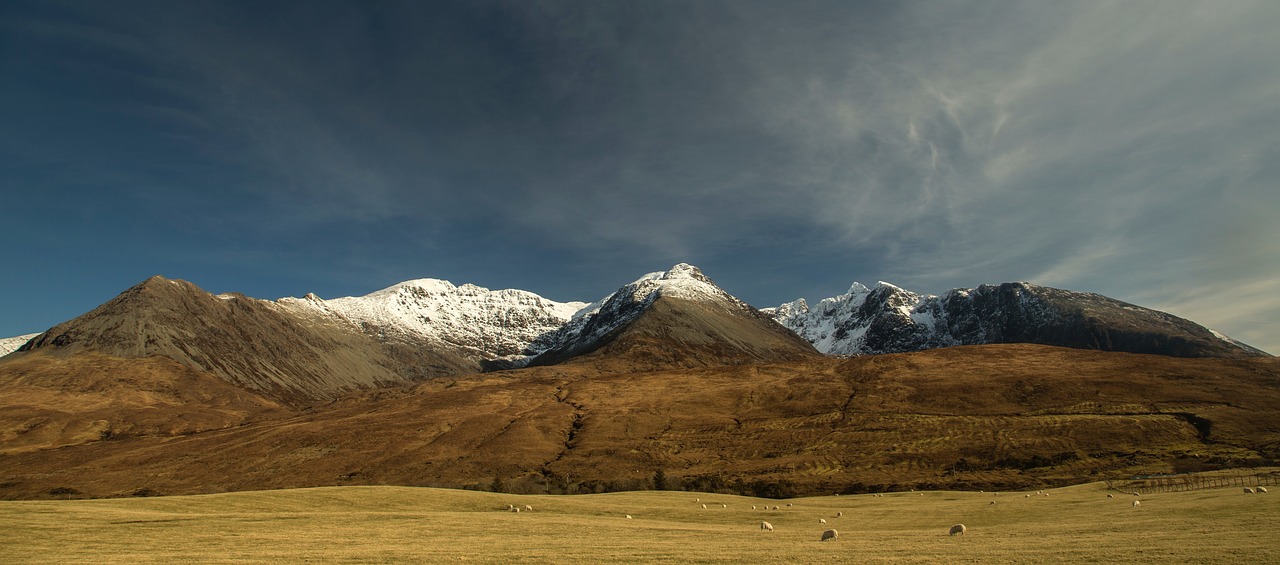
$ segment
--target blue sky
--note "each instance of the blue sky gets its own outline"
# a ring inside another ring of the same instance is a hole
[[[642,274],[682,262],[696,263],[723,287],[757,307],[840,294],[852,283],[884,280],[922,293],[1016,280],[1102,294],[1181,315],[1273,352],[1280,352],[1280,38],[1280,2],[1122,2],[649,2],[0,2],[0,235],[10,248],[0,276],[0,335],[28,334],[81,314],[154,273],[189,280],[212,292],[237,291],[256,297],[357,295],[423,276],[532,291],[557,300],[594,300]]]

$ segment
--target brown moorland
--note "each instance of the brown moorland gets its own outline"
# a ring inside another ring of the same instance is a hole
[[[604,372],[587,357],[556,366],[433,379],[416,386],[355,395],[286,416],[193,433],[103,437],[74,445],[52,441],[43,449],[0,455],[0,498],[19,499],[59,496],[119,496],[139,493],[184,494],[333,485],[378,484],[482,488],[535,493],[587,492],[650,488],[659,470],[665,486],[770,496],[922,488],[1008,488],[1075,483],[1144,474],[1261,464],[1280,458],[1280,359],[1187,359],[1026,345],[987,345],[868,357],[635,372]],[[171,415],[189,408],[157,405]]]

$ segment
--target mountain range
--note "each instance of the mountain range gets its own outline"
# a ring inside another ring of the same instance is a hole
[[[188,282],[153,276],[88,313],[32,337],[0,363],[0,497],[31,497],[74,481],[78,490],[96,497],[142,487],[191,492],[381,481],[466,487],[482,476],[531,484],[566,475],[622,487],[661,467],[692,482],[721,471],[741,480],[793,485],[805,491],[853,482],[960,481],[1014,484],[1165,465],[1195,449],[1227,462],[1279,457],[1280,436],[1262,423],[1280,414],[1279,373],[1271,356],[1181,318],[1096,295],[1017,283],[953,290],[940,297],[919,295],[883,282],[809,305],[803,300],[759,310],[725,292],[695,266],[681,264],[643,276],[595,302],[556,302],[525,291],[488,289],[433,279],[410,280],[362,297],[257,299],[235,294],[212,295]],[[916,457],[871,456],[916,423],[940,435],[955,417],[978,434],[955,443],[921,444]],[[1026,477],[1024,454],[989,443],[983,425],[1003,426],[1039,458],[1066,458]],[[1153,456],[1135,459],[1091,436],[1117,425],[1132,446],[1150,442]],[[260,469],[250,476],[222,477],[249,460]],[[204,471],[183,479],[173,477],[196,460]],[[99,478],[88,480],[80,460],[94,460]],[[955,474],[958,454],[976,471]],[[890,467],[854,464],[865,455]],[[892,478],[882,471],[915,460]],[[1152,420],[1129,430],[1132,418]],[[1248,393],[1248,408],[1233,398]],[[996,397],[981,392],[988,380]]]

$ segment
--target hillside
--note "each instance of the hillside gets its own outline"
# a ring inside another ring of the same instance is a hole
[[[343,324],[298,317],[274,303],[236,295],[213,296],[190,283],[156,276],[138,284],[94,310],[40,334],[14,355],[21,356],[24,351],[44,352],[64,359],[90,352],[128,360],[162,356],[194,370],[208,373],[236,386],[289,404],[300,405],[367,388],[405,384],[430,377],[478,370],[478,364],[443,353],[396,342],[381,343]]]
[[[349,484],[385,484],[487,487],[495,478],[508,488],[532,492],[574,492],[643,487],[660,468],[673,484],[706,490],[719,488],[773,495],[921,487],[1015,488],[1203,468],[1256,464],[1280,458],[1280,363],[1275,359],[1185,359],[1026,345],[998,345],[940,349],[908,354],[642,372],[602,372],[585,364],[570,364],[431,380],[413,388],[352,397],[297,416],[172,438],[124,437],[0,458],[0,498],[31,498],[65,487],[92,496],[126,494],[141,489],[170,494]]]

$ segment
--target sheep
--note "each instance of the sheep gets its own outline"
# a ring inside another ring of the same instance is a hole
[[[1029,494],[1026,494],[1025,493],[1024,498],[1028,498],[1032,495]]]
[[[518,513],[522,510],[518,507],[514,507],[510,511]]]
[[[761,530],[773,532],[774,528],[772,524],[766,521],[762,521],[760,525]]]
[[[826,529],[821,535],[820,541],[827,541],[832,540],[838,537],[838,531],[834,529]]]
[[[1114,495],[1111,494],[1107,494],[1107,498],[1114,498]]]
[[[836,518],[839,518],[843,516],[842,512],[837,512],[836,514]]]
[[[919,496],[924,496],[924,495],[923,491],[922,493],[919,493]]]
[[[775,511],[780,509],[779,506],[775,505],[773,508],[774,511],[775,509]]]
[[[628,514],[624,516],[626,517],[624,518],[628,519],[632,519],[632,516]]]
[[[827,524],[827,522],[825,519],[821,518],[819,520],[820,525],[821,524]]]
[[[525,511],[529,511],[529,512],[533,511],[533,507],[530,505],[525,505],[524,508]]]
[[[1255,488],[1257,494],[1258,493],[1266,493],[1268,492],[1266,488],[1261,486],[1259,486]]]
[[[786,503],[786,507],[792,507],[793,505],[792,503],[788,503],[787,505]]]
[[[991,501],[990,500],[989,505],[995,505],[996,503],[995,501]]]
[[[757,506],[756,505],[752,505],[751,508],[752,510],[756,510],[757,508]]]
[[[1140,501],[1138,500],[1133,500],[1132,503],[1132,507],[1137,507],[1141,505]]]
[[[1043,494],[1043,491],[1037,491],[1036,495],[1038,496]]]
[[[1255,494],[1255,490],[1249,487],[1244,487],[1242,491],[1246,494]]]
[[[701,505],[702,509],[707,509],[707,505],[705,503]]]
[[[725,508],[727,508],[727,504],[723,504],[722,502],[722,509]]]
[[[962,524],[955,524],[950,528],[949,533],[950,536],[960,535],[964,535],[967,530],[966,526]]]
[[[695,503],[696,503],[700,502],[700,498],[695,498]]]
[[[514,505],[512,504],[508,504],[507,506],[507,510],[510,511],[511,511],[514,509]]]

